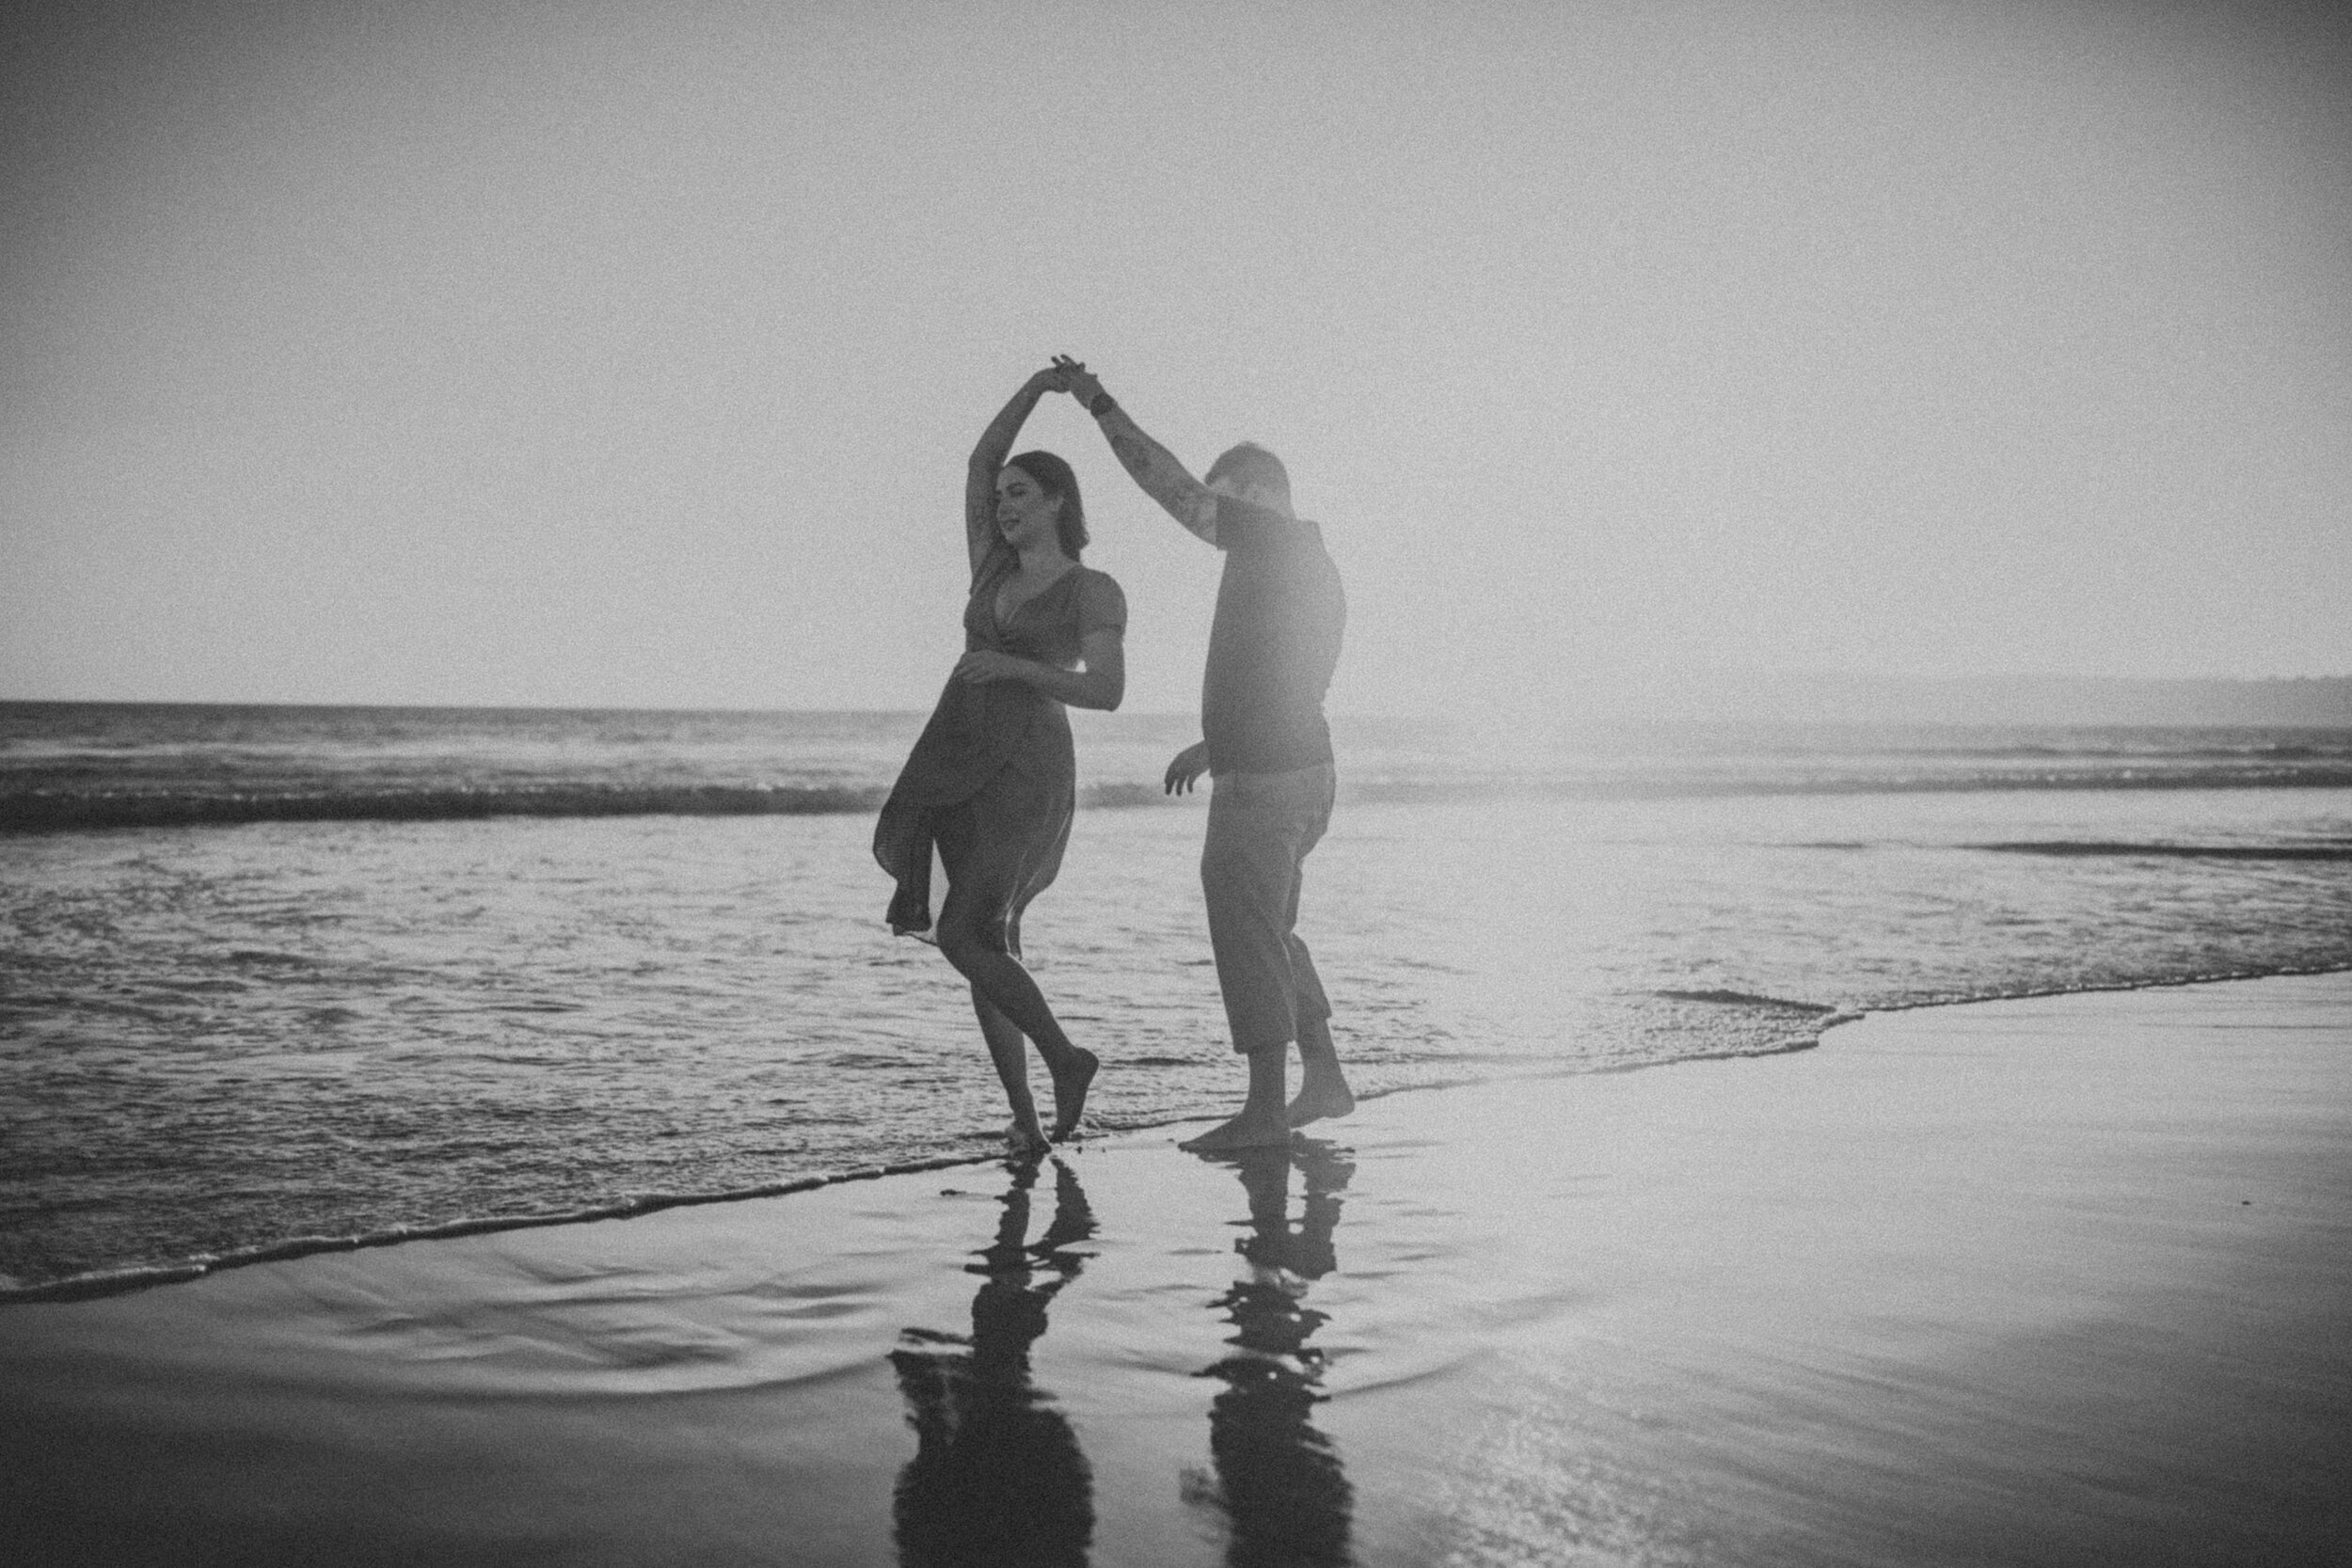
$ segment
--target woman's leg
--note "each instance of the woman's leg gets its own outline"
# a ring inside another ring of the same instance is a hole
[[[1021,1035],[1035,1043],[1055,1083],[1055,1137],[1066,1135],[1076,1127],[1099,1059],[1070,1041],[1032,976],[1011,952],[1011,929],[1017,929],[1016,892],[1026,879],[1017,833],[987,838],[970,807],[943,816],[938,841],[950,882],[936,928],[940,950],[971,985],[976,1011],[1010,1098],[1017,1080],[1023,1086],[1012,1101],[1017,1122],[1026,1095],[1025,1067],[1018,1049]],[[1000,1021],[1009,1035],[1001,1035],[991,1020]]]
[[[1041,1147],[1049,1139],[1039,1122],[1027,1077],[1025,1047],[1022,1031],[975,986],[972,990],[973,1006],[993,1064],[1006,1093],[1012,1118],[1012,1134],[1018,1139]]]
[[[1054,1136],[1066,1136],[1076,1125],[1099,1059],[1068,1038],[1028,971],[1003,948],[1002,921],[971,893],[969,881],[951,889],[942,910],[938,929],[941,951],[971,984],[976,1010],[1009,1097],[1017,1081],[1022,1087],[1012,1102],[1017,1121],[1027,1095],[1025,1060],[1019,1049],[1022,1035],[1035,1043],[1054,1081],[1056,1103]],[[1003,1037],[991,1021],[1003,1024]]]

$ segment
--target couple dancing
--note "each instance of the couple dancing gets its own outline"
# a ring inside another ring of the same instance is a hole
[[[1332,753],[1322,705],[1341,645],[1345,598],[1317,527],[1293,514],[1286,472],[1274,454],[1248,442],[1227,451],[1200,481],[1137,426],[1082,363],[1060,356],[1023,385],[985,431],[969,462],[964,521],[973,582],[962,618],[968,644],[880,816],[874,854],[898,884],[887,916],[896,932],[927,931],[933,847],[947,876],[935,942],[970,985],[975,1011],[1013,1114],[1009,1136],[1017,1150],[1041,1149],[1049,1139],[1030,1095],[1025,1041],[1035,1045],[1053,1081],[1055,1139],[1075,1131],[1099,1058],[1069,1038],[1021,958],[1020,916],[1057,873],[1074,812],[1074,752],[1066,705],[1115,710],[1123,695],[1124,598],[1115,580],[1078,562],[1088,536],[1077,482],[1068,463],[1047,451],[1008,456],[1027,416],[1049,391],[1078,399],[1136,483],[1198,538],[1226,553],[1203,679],[1202,737],[1168,763],[1166,791],[1188,791],[1204,771],[1214,778],[1201,869],[1214,956],[1234,1050],[1248,1059],[1248,1093],[1238,1115],[1183,1145],[1205,1152],[1287,1143],[1292,1127],[1350,1112],[1355,1102],[1330,1039],[1330,1007],[1296,924],[1302,862],[1327,829],[1335,788]],[[1286,1058],[1295,1040],[1303,1064],[1300,1092],[1289,1099]]]

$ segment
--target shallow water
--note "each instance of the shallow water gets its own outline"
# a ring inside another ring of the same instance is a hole
[[[864,814],[295,821],[0,837],[0,1271],[20,1284],[281,1243],[749,1189],[872,1166],[985,1152],[1004,1119],[962,988],[932,948],[887,936]],[[2352,966],[2352,788],[1894,790],[1597,797],[1478,786],[1348,799],[1311,864],[1302,925],[1340,1011],[1336,1032],[1363,1092],[1528,1071],[1581,1070],[1804,1045],[1834,1013],[1959,998]],[[1073,1035],[1105,1056],[1091,1113],[1107,1129],[1207,1115],[1235,1093],[1194,872],[1204,809],[1200,801],[1081,812],[1063,877],[1025,922],[1030,961]],[[884,752],[823,733],[805,772],[862,777]],[[1390,743],[1363,769],[1391,782],[1440,772],[1443,753]],[[1164,739],[1148,721],[1095,757],[1133,773]],[[2106,847],[2055,856],[1984,846]],[[596,768],[628,752],[606,730]],[[2234,857],[2136,851],[2227,847]]]
[[[1288,1148],[1204,1161],[1152,1136],[1103,1141],[1042,1166],[987,1164],[646,1217],[297,1259],[160,1290],[0,1313],[0,1371],[25,1416],[0,1432],[24,1506],[0,1509],[0,1549],[63,1523],[94,1561],[182,1561],[197,1541],[253,1561],[1207,1562],[1825,1564],[2324,1561],[2344,1521],[2346,1196],[2352,1196],[2352,1059],[2339,1050],[2352,990],[2333,975],[2111,999],[2058,998],[1861,1023],[1813,1054],[1394,1098]]]

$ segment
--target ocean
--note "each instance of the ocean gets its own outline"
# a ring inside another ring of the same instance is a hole
[[[873,814],[921,723],[920,714],[557,711],[0,704],[0,1297],[180,1276],[258,1256],[751,1193],[989,1154],[1006,1119],[962,986],[934,949],[886,931],[887,883],[867,854]],[[1852,1013],[1969,999],[2352,967],[2352,730],[1712,725],[1487,733],[1438,721],[1338,721],[1342,807],[1310,866],[1301,924],[1339,1009],[1334,1029],[1360,1093],[1801,1048]],[[1030,963],[1073,1036],[1104,1056],[1090,1117],[1103,1130],[1152,1126],[1230,1110],[1241,1076],[1227,1049],[1195,873],[1206,796],[1165,799],[1159,770],[1195,731],[1187,717],[1075,714],[1083,804],[1062,877],[1024,923]]]

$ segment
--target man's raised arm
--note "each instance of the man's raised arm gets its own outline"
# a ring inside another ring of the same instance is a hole
[[[1210,545],[1216,544],[1217,497],[1192,476],[1176,457],[1138,427],[1103,388],[1102,383],[1078,361],[1058,356],[1053,363],[1066,375],[1066,389],[1090,412],[1119,460],[1141,488],[1190,531]]]

